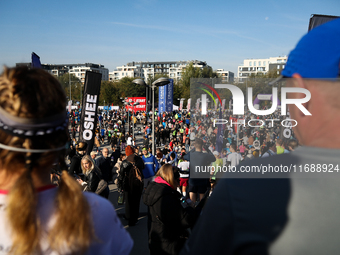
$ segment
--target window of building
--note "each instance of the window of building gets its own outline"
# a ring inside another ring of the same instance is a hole
[[[280,65],[277,65],[277,69],[280,69]]]
[[[265,66],[266,65],[266,61],[263,61],[263,65]]]
[[[278,70],[277,72],[278,76],[280,73]]]
[[[258,66],[261,66],[261,61],[259,61],[258,64]]]
[[[252,66],[252,62],[250,60],[249,65],[250,66]]]
[[[254,61],[254,66],[256,66],[256,61]]]
[[[285,65],[282,65],[282,69],[286,68],[285,67]]]

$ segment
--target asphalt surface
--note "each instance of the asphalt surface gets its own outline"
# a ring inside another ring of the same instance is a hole
[[[149,255],[148,243],[147,222],[147,206],[143,203],[141,198],[140,204],[139,219],[138,223],[134,226],[129,227],[127,220],[123,219],[125,212],[125,205],[117,205],[118,194],[117,185],[113,184],[109,185],[110,190],[109,199],[114,206],[117,214],[122,223],[124,227],[130,234],[134,242],[134,245],[130,255]],[[135,127],[135,131],[136,144],[141,145],[143,141],[142,135],[138,135]],[[103,146],[99,149],[108,148],[110,153],[112,152],[108,143]],[[140,124],[137,124],[137,127],[144,127]],[[98,157],[101,155],[99,153]]]
[[[134,242],[134,245],[130,255],[145,255],[149,254],[148,244],[147,223],[147,207],[141,200],[140,205],[139,220],[137,225],[130,227],[128,224],[127,220],[123,219],[125,211],[125,206],[117,204],[118,195],[117,186],[111,183],[110,188],[110,192],[109,199],[114,206],[117,214],[122,223],[125,228],[130,234]]]

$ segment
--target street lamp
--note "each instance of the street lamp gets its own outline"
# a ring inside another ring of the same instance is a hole
[[[138,102],[136,102],[132,104],[133,108],[133,120],[132,118],[133,124],[132,122],[133,126],[133,132],[132,130],[133,134],[133,140],[134,138],[134,132],[135,134],[134,129],[134,106],[141,104]]]
[[[132,81],[133,83],[147,87],[146,88],[146,110],[145,110],[147,113],[148,109],[148,97],[149,91],[148,91],[150,87],[150,86],[146,84],[144,80],[140,79],[136,79]]]
[[[128,104],[129,106],[129,103],[125,101],[124,104],[126,108]],[[129,115],[128,117],[128,133],[129,131]]]
[[[161,77],[152,83],[151,87],[152,91],[152,132],[152,154],[155,155],[155,114],[155,101],[154,103],[155,97],[155,88],[157,87],[164,86],[170,83],[170,81],[169,79],[165,77]],[[141,85],[146,86],[150,89],[150,85],[147,85],[144,81],[140,79],[137,79],[133,81],[133,83]]]

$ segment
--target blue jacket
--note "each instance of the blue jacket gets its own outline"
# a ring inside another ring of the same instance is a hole
[[[143,174],[145,179],[149,178],[155,175],[159,168],[159,164],[157,160],[153,155],[149,154],[150,156],[148,157],[142,156],[143,162],[144,160],[145,168],[143,170]]]

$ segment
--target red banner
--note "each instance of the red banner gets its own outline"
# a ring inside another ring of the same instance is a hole
[[[132,111],[134,110],[134,112],[141,111],[146,111],[146,97],[129,97],[126,101],[130,104],[126,106],[126,108],[127,110]],[[132,105],[137,102],[140,104],[133,106]]]

